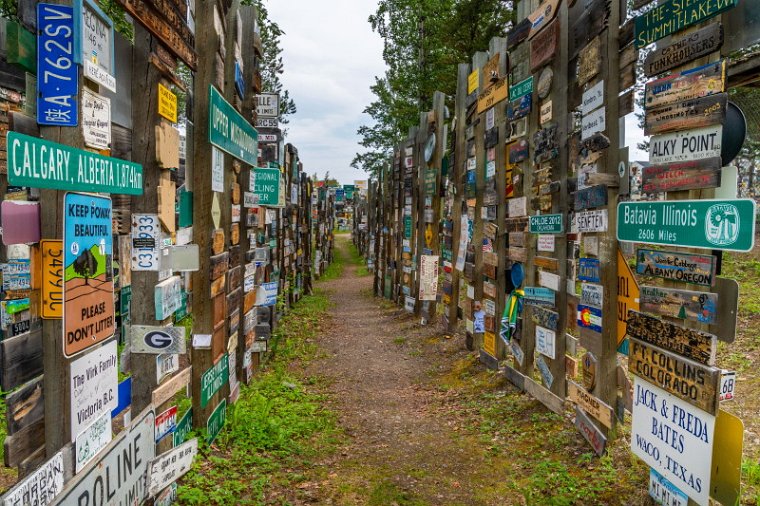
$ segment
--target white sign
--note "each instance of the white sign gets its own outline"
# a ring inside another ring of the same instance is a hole
[[[671,483],[656,471],[650,468],[650,472],[649,493],[656,503],[668,506],[688,506],[688,497]]]
[[[262,118],[260,117],[256,119],[255,126],[257,128],[278,128],[279,124],[277,118],[265,118],[267,117]]]
[[[560,291],[560,287],[561,277],[556,274],[544,271],[539,271],[539,285],[543,287],[548,288],[555,291]]]
[[[597,210],[583,211],[575,214],[575,223],[577,227],[577,233],[592,232],[605,232],[608,228],[608,216],[607,209]]]
[[[160,271],[159,242],[161,229],[158,214],[132,214],[132,261],[131,263],[132,271]]]
[[[438,283],[438,267],[439,257],[432,255],[421,255],[420,260],[420,277],[419,300],[424,301],[435,301],[436,299]]]
[[[71,441],[75,441],[78,435],[104,413],[112,411],[118,404],[117,341],[112,339],[106,344],[71,362],[70,371],[71,405],[70,413],[71,423]]]
[[[650,163],[656,164],[695,160],[721,156],[722,135],[723,129],[722,125],[675,132],[654,136],[650,140],[649,151]]]
[[[601,308],[603,303],[603,286],[601,285],[583,282],[581,285],[581,293],[580,302],[581,304]]]
[[[268,282],[263,284],[259,286],[255,303],[256,306],[272,306],[276,304],[277,300],[278,286],[278,282]]]
[[[102,453],[102,458],[88,466],[84,472],[74,477],[52,504],[66,505],[105,505],[138,506],[147,496],[145,475],[149,462],[155,457],[154,426],[155,415],[152,407],[138,416],[128,430],[123,430],[108,446]],[[104,485],[109,483],[109,489]]]
[[[241,219],[241,206],[238,204],[232,204],[231,207],[231,222],[234,223],[239,223]]]
[[[166,377],[179,370],[179,355],[175,354],[161,354],[156,356],[156,371],[157,383],[160,383]]]
[[[586,115],[584,115],[582,119],[582,139],[584,140],[599,132],[603,132],[606,128],[606,107],[602,107]]]
[[[551,100],[544,103],[540,106],[540,124],[543,125],[551,121],[553,116],[553,104]]]
[[[713,440],[715,424],[715,417],[635,376],[632,412],[631,443],[632,452],[701,506],[708,506],[713,449]]]
[[[254,193],[250,192],[244,192],[243,195],[243,207],[247,208],[251,208],[256,207],[257,203],[257,197]]]
[[[114,77],[97,65],[89,61],[84,61],[83,67],[84,77],[85,77],[103,86],[116,94],[116,81]]]
[[[279,117],[280,106],[279,101],[279,94],[275,93],[263,93],[256,96],[256,112],[258,117],[265,118],[275,118]]]
[[[165,489],[155,498],[154,502],[154,506],[170,506],[177,501],[177,485],[178,484],[174,483]]]
[[[414,298],[410,296],[406,296],[405,299],[405,311],[410,312],[414,312],[416,302],[415,298]]]
[[[734,399],[734,392],[736,380],[736,371],[722,371],[721,378],[719,397],[719,401],[726,401]]]
[[[581,114],[585,116],[604,104],[604,81],[601,81],[583,93],[581,108]]]
[[[110,99],[97,94],[83,87],[82,92],[82,124],[84,141],[87,146],[98,149],[109,149],[111,142],[111,120]]]
[[[258,139],[260,144],[261,143],[274,143],[278,142],[278,135],[276,134],[266,134],[260,133]]]
[[[131,353],[164,354],[168,353],[177,354],[184,354],[186,351],[186,330],[185,326],[171,327],[137,325],[133,325],[130,330]]]
[[[537,325],[535,329],[536,345],[536,351],[552,359],[555,359],[555,348],[556,335],[554,331]]]
[[[555,235],[549,234],[539,234],[538,237],[538,252],[553,252],[555,248]]]
[[[495,124],[495,109],[496,108],[492,107],[486,111],[486,124],[485,128],[487,131],[493,128]]]
[[[51,503],[54,498],[62,491],[64,484],[64,459],[61,451],[60,451],[30,475],[25,478],[2,497],[3,506],[14,506],[25,505],[44,506]]]
[[[110,410],[97,419],[80,434],[77,436],[75,444],[76,453],[75,462],[75,468],[77,473],[81,471],[97,454],[111,442],[112,438],[112,427]]]
[[[224,193],[224,153],[219,149],[212,145],[212,153],[211,172],[212,178],[211,187],[213,192]]]
[[[508,213],[509,217],[521,217],[527,215],[527,197],[520,197],[516,198],[512,198],[508,200]]]
[[[113,30],[91,7],[87,2],[83,0],[82,4],[81,37],[82,59],[85,69],[85,76],[104,86],[115,93],[115,80],[113,76],[113,57],[112,53],[113,43]],[[95,79],[89,76],[94,73]],[[93,70],[86,68],[91,66]]]
[[[150,463],[148,474],[149,488],[149,495],[155,495],[185,474],[190,470],[194,458],[197,454],[198,450],[198,438],[194,438],[162,454]]]
[[[182,298],[181,293],[181,278],[178,276],[173,276],[168,279],[157,284],[154,288],[154,297],[156,320],[163,320],[170,317],[176,311],[181,307]]]

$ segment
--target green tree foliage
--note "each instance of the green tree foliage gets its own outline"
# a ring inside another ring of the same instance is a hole
[[[419,112],[430,110],[434,91],[441,91],[452,98],[456,94],[457,64],[470,61],[474,52],[487,50],[490,39],[495,36],[505,36],[514,21],[511,0],[380,0],[376,11],[368,18],[372,29],[380,35],[384,42],[383,56],[387,69],[384,76],[376,78],[371,88],[376,99],[363,110],[373,119],[370,124],[361,126],[358,131],[364,152],[357,154],[352,162],[354,167],[376,175],[387,161],[394,145],[407,135],[409,128],[419,124]]]

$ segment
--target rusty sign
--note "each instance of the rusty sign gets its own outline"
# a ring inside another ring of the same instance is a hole
[[[720,124],[724,121],[727,107],[727,96],[725,92],[696,99],[682,101],[654,108],[648,108],[646,112],[645,125],[645,135],[654,135],[678,130],[695,129]]]
[[[626,327],[626,334],[654,346],[660,347],[705,365],[711,366],[715,364],[717,344],[717,337],[709,333],[683,327],[633,310],[629,310]]]
[[[553,59],[557,49],[559,37],[559,20],[554,20],[537,36],[531,42],[531,70],[535,72],[544,65]]]
[[[720,23],[714,23],[706,27],[678,38],[669,44],[657,48],[649,53],[643,65],[645,75],[649,77],[660,74],[709,54],[720,49],[723,44],[724,36],[722,27]]]
[[[681,101],[692,100],[724,92],[725,88],[726,68],[726,60],[722,60],[678,73],[674,73],[662,78],[648,82],[645,86],[645,105],[647,109]]]
[[[678,162],[660,165],[654,165],[643,168],[642,173],[642,192],[647,193],[654,193],[719,187],[721,183],[721,174],[722,162],[720,157],[713,157],[698,161]]]

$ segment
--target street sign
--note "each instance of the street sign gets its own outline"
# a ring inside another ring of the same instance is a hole
[[[560,234],[564,232],[563,221],[563,214],[550,214],[548,215],[538,215],[530,216],[529,229],[530,233],[545,234]]]
[[[207,430],[207,442],[210,446],[218,435],[225,424],[226,419],[227,403],[226,399],[223,399],[220,403],[214,410],[209,417],[206,424]]]
[[[132,353],[163,354],[182,354],[186,353],[186,329],[184,326],[172,327],[167,327],[140,325],[132,325],[130,332]]]
[[[256,112],[258,117],[263,118],[278,118],[280,110],[280,97],[278,93],[261,93],[256,96]]]
[[[652,9],[645,13],[635,18],[635,48],[641,48],[667,36],[678,32],[696,24],[701,23],[724,11],[737,6],[738,0],[695,0],[685,4],[680,0],[667,0],[659,3],[656,9]]]
[[[585,388],[571,380],[568,380],[567,384],[568,398],[580,406],[586,412],[599,421],[608,428],[612,428],[613,416],[613,409],[608,405],[588,392]]]
[[[74,23],[73,8],[69,6],[40,3],[37,7],[38,48],[37,53],[37,123],[41,125],[64,126],[77,126],[79,117],[77,97],[79,89],[78,76],[78,68],[74,63]],[[11,164],[9,163],[9,177]],[[10,151],[8,155],[10,163]]]
[[[250,181],[251,192],[253,195],[253,204],[268,207],[278,207],[281,199],[280,193],[280,180],[282,175],[279,169],[273,168],[255,168],[251,170]]]
[[[751,199],[738,199],[734,200],[696,200],[645,202],[623,202],[618,204],[617,221],[617,240],[626,241],[700,248],[739,251],[750,251],[754,246],[755,226],[755,201]]]
[[[98,154],[11,131],[7,133],[8,182],[13,185],[41,188],[138,195],[142,195],[142,166],[132,162]]]
[[[258,158],[258,135],[256,129],[230,104],[224,98],[213,85],[209,85],[209,142],[215,146],[236,158],[250,165],[256,166]]]
[[[228,355],[225,353],[218,361],[202,374],[201,379],[201,408],[205,408],[215,393],[219,391],[228,381],[229,373],[229,368]]]

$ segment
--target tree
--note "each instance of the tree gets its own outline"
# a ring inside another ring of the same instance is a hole
[[[81,276],[85,279],[85,284],[89,286],[89,279],[98,271],[98,262],[95,256],[89,248],[81,253],[74,262],[73,267],[75,273]]]
[[[451,97],[456,94],[457,64],[470,60],[475,51],[487,49],[490,39],[495,36],[504,36],[512,25],[514,18],[511,0],[380,0],[377,10],[368,20],[373,30],[381,36],[384,42],[383,56],[387,69],[384,76],[376,78],[371,90],[377,98],[363,110],[372,118],[372,123],[359,127],[360,145],[366,150],[356,155],[351,165],[376,176],[386,164],[394,146],[407,135],[409,128],[419,124],[419,113],[431,109],[433,93],[437,90]]]

